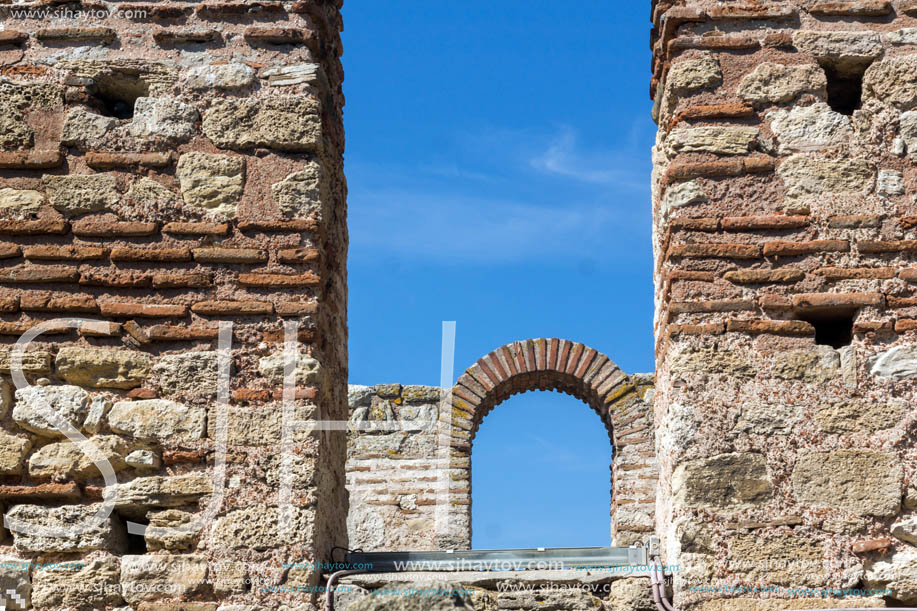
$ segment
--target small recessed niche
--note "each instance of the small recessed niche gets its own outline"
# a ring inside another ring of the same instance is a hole
[[[126,553],[130,555],[140,555],[148,552],[146,540],[144,535],[127,532],[127,549]],[[136,518],[124,518],[125,522],[130,521],[146,526],[150,525],[148,520],[134,517]]]
[[[857,310],[833,310],[808,312],[798,315],[797,319],[809,322],[815,329],[815,344],[820,345],[826,345],[837,349],[851,344],[853,339],[853,325]]]
[[[132,75],[107,75],[96,80],[97,90],[94,96],[96,109],[101,115],[121,119],[131,119],[134,115],[134,111],[136,100],[149,94],[148,85],[141,79]]]
[[[822,67],[827,79],[827,91],[828,105],[836,112],[849,116],[862,105],[862,94],[864,73],[870,64],[861,62],[854,63],[823,63]]]

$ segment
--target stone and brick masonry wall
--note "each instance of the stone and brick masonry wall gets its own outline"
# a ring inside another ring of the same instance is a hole
[[[347,484],[350,497],[348,524],[350,546],[357,549],[390,551],[470,549],[472,537],[471,506],[472,441],[487,414],[512,395],[537,390],[553,390],[573,395],[598,414],[609,433],[612,502],[610,509],[610,542],[621,547],[645,541],[653,532],[657,475],[652,426],[653,375],[625,375],[608,357],[576,341],[544,338],[514,342],[489,353],[467,370],[452,390],[452,413],[439,411],[440,388],[402,385],[350,386],[350,429],[348,443]],[[515,466],[506,466],[506,477],[512,477]]]
[[[41,563],[78,562],[83,568],[2,571],[2,588],[15,587],[36,608],[216,609],[218,600],[311,609],[312,593],[263,592],[261,584],[312,585],[318,577],[311,568],[282,569],[283,564],[328,561],[331,546],[346,541],[345,434],[339,431],[298,432],[293,453],[293,534],[282,536],[278,530],[283,322],[299,321],[301,346],[295,401],[298,419],[346,420],[346,189],[342,167],[343,147],[339,3],[321,0],[215,2],[41,2],[0,6],[0,343],[0,371],[10,375],[10,348],[20,334],[44,320],[74,316],[108,323],[101,329],[55,327],[34,341],[24,359],[25,375],[35,387],[15,390],[4,376],[0,405],[0,504],[11,517],[49,525],[82,521],[99,506],[103,483],[97,468],[35,410],[42,398],[104,451],[120,482],[115,512],[103,527],[66,539],[5,532],[0,556]],[[166,527],[193,520],[210,501],[216,447],[217,322],[234,322],[225,491],[215,519],[195,535],[167,538],[127,536],[124,520]]]
[[[794,595],[787,588],[855,588],[889,590],[867,600],[843,603],[875,606],[917,604],[917,454],[915,450],[917,353],[917,201],[917,4],[908,1],[676,2],[653,2],[653,93],[658,130],[653,181],[657,371],[655,411],[660,478],[656,518],[669,564],[679,565],[674,588],[679,609],[779,609],[817,606],[814,601],[756,603],[751,597],[784,599]],[[776,587],[756,595],[691,590],[692,585]]]

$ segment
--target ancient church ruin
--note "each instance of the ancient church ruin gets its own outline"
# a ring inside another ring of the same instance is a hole
[[[471,548],[471,458],[475,433],[487,413],[513,394],[536,390],[568,392],[600,415],[613,446],[609,544],[645,559],[628,570],[378,572],[341,575],[330,601],[338,611],[433,608],[652,611],[668,603],[653,598],[647,559],[658,554],[670,579],[662,595],[682,610],[890,608],[917,604],[917,471],[915,388],[917,373],[917,3],[908,0],[792,1],[655,0],[651,8],[653,118],[659,126],[652,181],[656,373],[623,372],[587,338],[509,338],[459,376],[454,388],[401,385],[347,386],[347,243],[340,2],[329,0],[117,1],[3,3],[0,37],[0,504],[5,514],[0,553],[2,608],[220,611],[324,608],[327,582],[349,548],[371,552],[458,552]],[[421,600],[379,592],[440,585],[468,590]],[[89,26],[66,11],[97,14]]]

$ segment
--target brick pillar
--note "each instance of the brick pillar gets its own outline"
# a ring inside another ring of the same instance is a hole
[[[912,2],[865,1],[723,2],[661,0],[653,3],[653,115],[659,126],[653,180],[657,372],[655,411],[660,477],[657,522],[669,563],[680,566],[674,585],[680,609],[753,609],[755,597],[790,598],[789,588],[888,588],[889,606],[917,605],[917,555],[915,523],[917,455],[912,447],[917,366],[915,187],[917,176],[917,13]],[[691,585],[773,586],[768,594],[690,591]],[[886,606],[882,597],[810,602],[804,606]],[[803,608],[780,600],[767,609]]]
[[[309,605],[318,595],[262,590],[262,585],[316,585],[318,574],[307,563],[328,561],[332,545],[346,545],[345,432],[298,431],[293,446],[292,533],[278,532],[283,324],[298,321],[301,341],[295,407],[297,420],[347,419],[346,228],[340,2],[330,0],[100,3],[88,1],[65,4],[4,5],[0,10],[0,324],[3,430],[0,434],[0,502],[9,516],[46,525],[79,522],[99,507],[104,481],[93,464],[39,414],[46,402],[104,451],[120,483],[114,514],[97,530],[65,539],[7,532],[0,555],[24,560],[81,562],[81,569],[1,571],[4,585],[11,579],[36,608],[130,606],[161,602],[156,608],[215,609],[216,602]],[[226,486],[214,521],[185,537],[134,536],[125,532],[125,521],[168,527],[195,519],[210,502],[217,455],[217,327],[221,320],[233,322]],[[23,362],[33,388],[10,389],[10,348],[19,335],[44,320],[78,316],[108,324],[91,328],[52,328],[33,342]],[[284,563],[304,563],[287,571]]]

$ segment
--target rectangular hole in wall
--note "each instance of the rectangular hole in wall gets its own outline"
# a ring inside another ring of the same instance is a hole
[[[851,344],[853,337],[853,324],[857,313],[857,309],[829,309],[797,313],[797,319],[809,322],[815,329],[815,341],[817,345],[827,345],[837,349]]]
[[[851,116],[853,112],[861,107],[862,99],[863,78],[866,70],[870,64],[866,62],[840,63],[825,62],[821,64],[827,79],[827,90],[828,104],[834,111],[844,115]]]

